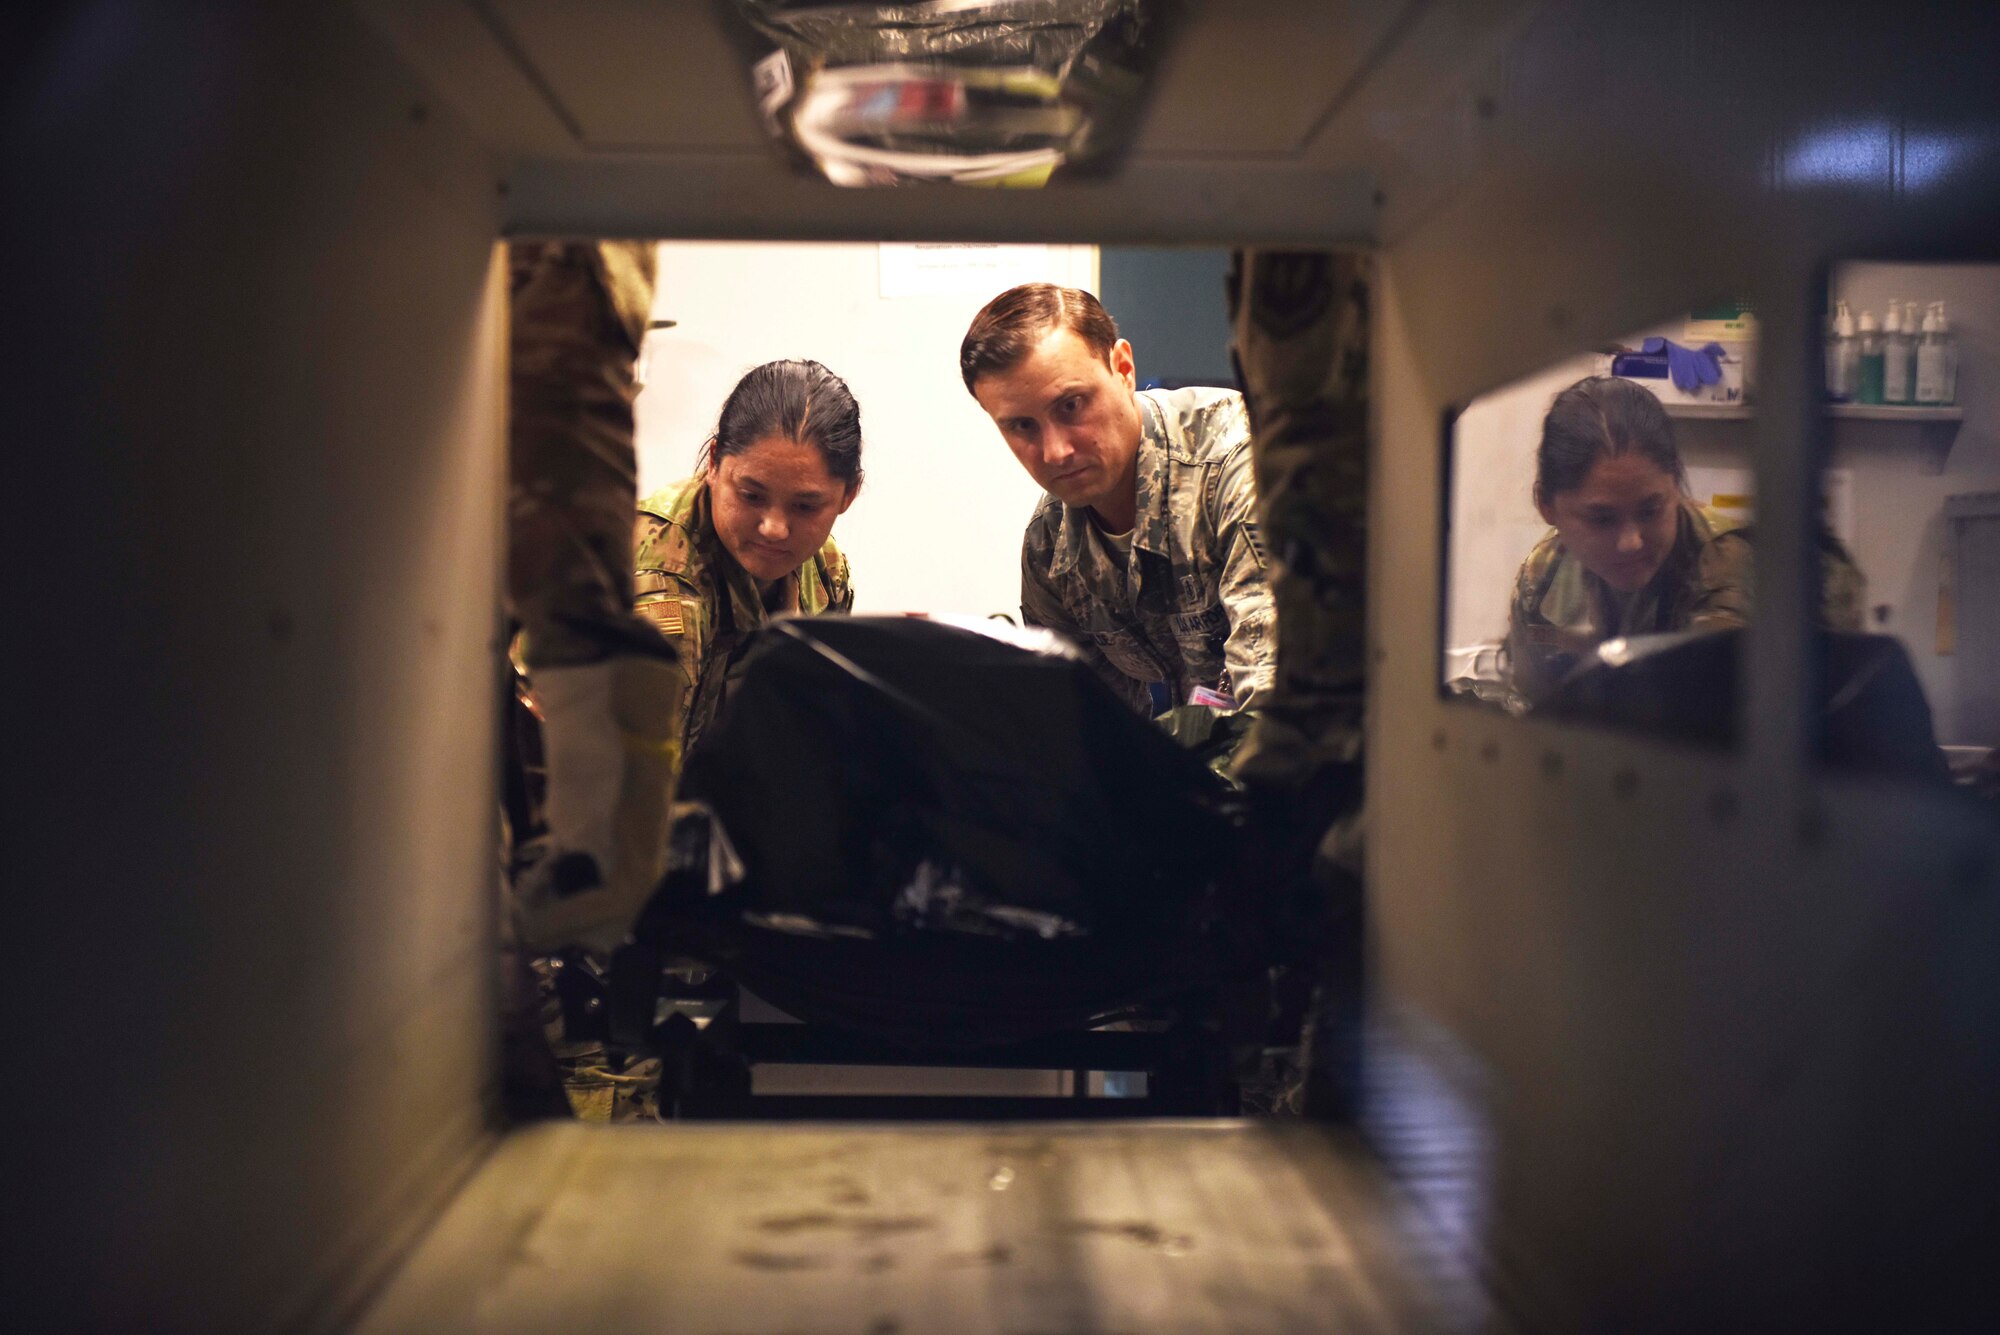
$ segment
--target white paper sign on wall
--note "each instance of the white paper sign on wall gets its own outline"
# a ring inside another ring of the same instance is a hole
[[[879,248],[880,296],[884,299],[931,297],[971,297],[990,298],[1013,286],[1045,277],[1051,262],[1048,245],[1014,245],[942,242],[938,243],[882,243]]]
[[[1754,475],[1750,469],[1688,466],[1686,470],[1690,495],[1699,504],[1712,508],[1742,523],[1753,523],[1755,518]],[[1854,542],[1854,477],[1851,469],[1829,468],[1822,471],[1823,515],[1833,535],[1851,547]]]

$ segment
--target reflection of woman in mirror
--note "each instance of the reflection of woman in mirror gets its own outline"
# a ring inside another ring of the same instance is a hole
[[[1580,381],[1557,395],[1543,424],[1534,490],[1537,508],[1551,529],[1524,561],[1517,576],[1510,616],[1508,672],[1515,691],[1531,703],[1547,694],[1581,658],[1609,638],[1743,625],[1753,604],[1752,555],[1748,534],[1738,522],[1698,506],[1686,495],[1684,467],[1674,440],[1672,424],[1657,396],[1629,380],[1599,375]],[[1830,534],[1823,536],[1827,623],[1837,630],[1861,630],[1862,581],[1851,561]]]

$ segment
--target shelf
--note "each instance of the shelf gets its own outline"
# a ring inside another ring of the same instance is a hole
[[[1824,416],[1838,420],[1855,420],[1912,423],[1956,423],[1963,421],[1963,409],[1958,406],[1922,407],[1903,405],[1869,405],[1846,403],[1832,403],[1823,406]],[[1703,420],[1749,420],[1755,416],[1755,406],[1738,403],[1705,403],[1662,400],[1669,417]]]
[[[1915,427],[1925,473],[1941,474],[1965,414],[1961,406],[1922,406],[1833,403],[1822,405],[1823,415],[1837,423],[1868,423],[1870,431],[1879,426]],[[1756,416],[1755,406],[1738,403],[1705,403],[1662,400],[1669,417],[1682,420],[1748,422]]]
[[[1836,404],[1825,405],[1824,414],[1837,420],[1856,420],[1890,422],[1927,423],[1957,423],[1963,420],[1963,409],[1958,406],[1924,407],[1901,405]]]
[[[1740,403],[1710,403],[1661,400],[1669,417],[1696,420],[1750,420],[1754,415],[1754,408]]]

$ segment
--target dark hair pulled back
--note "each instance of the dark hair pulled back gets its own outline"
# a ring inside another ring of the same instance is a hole
[[[1620,377],[1592,376],[1570,386],[1556,396],[1545,419],[1538,451],[1535,490],[1537,501],[1547,505],[1558,495],[1580,487],[1599,458],[1638,453],[1669,474],[1683,491],[1686,485],[1685,469],[1675,443],[1672,424],[1659,398],[1642,386]]]
[[[777,435],[818,449],[831,476],[850,487],[860,480],[862,439],[858,404],[845,382],[821,363],[809,360],[782,360],[763,364],[746,373],[731,391],[722,408],[715,434],[708,448],[708,464],[741,453],[761,440]]]

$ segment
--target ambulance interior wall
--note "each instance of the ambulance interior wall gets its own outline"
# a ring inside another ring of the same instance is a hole
[[[490,1082],[496,594],[502,508],[504,276],[494,264],[496,179],[470,139],[340,6],[76,7],[53,19],[28,61],[3,144],[16,232],[7,285],[17,340],[7,375],[32,415],[9,458],[26,512],[10,525],[10,606],[9,885],[33,924],[14,938],[10,974],[40,1005],[18,1011],[11,1089],[37,1169],[11,1207],[27,1243],[9,1261],[12,1316],[35,1328],[278,1329],[335,1322],[489,1144],[483,1091]]]
[[[1595,728],[1557,726],[1437,696],[1438,430],[1447,407],[1519,371],[1449,332],[1464,311],[1462,258],[1496,227],[1490,197],[1450,226],[1387,251],[1376,310],[1382,471],[1371,555],[1371,617],[1382,651],[1371,687],[1370,794],[1368,845],[1376,1015],[1393,1040],[1377,1047],[1376,1078],[1389,1085],[1370,1114],[1392,1168],[1489,1266],[1504,1299],[1531,1328],[1667,1330],[1739,1325],[1748,1313],[1813,1313],[1816,1323],[1894,1326],[1905,1302],[1933,1329],[1943,1313],[1992,1310],[1971,1292],[2000,1174],[1988,1126],[2000,1108],[2000,990],[1993,986],[1990,943],[2000,926],[2000,847],[1989,816],[1894,783],[1810,783],[1783,745],[1779,707],[1798,707],[1795,673],[1749,684],[1753,708],[1742,751],[1733,757]],[[1580,291],[1549,272],[1496,286],[1501,310],[1552,292],[1606,329],[1627,328],[1674,275],[1632,265],[1618,293]],[[1752,638],[1754,664],[1771,629],[1773,599]]]
[[[1505,1302],[1528,1329],[1674,1330],[1807,1324],[1847,1328],[1990,1329],[1995,1299],[1986,1280],[2000,1183],[2000,994],[1990,958],[2000,923],[2000,843],[1990,814],[1911,785],[1820,774],[1808,762],[1810,523],[1821,265],[1868,252],[1989,254],[1997,209],[1993,129],[2000,116],[1984,58],[2000,15],[1943,10],[1886,28],[1860,3],[1817,6],[1809,24],[1783,7],[1631,7],[1549,3],[1456,106],[1470,165],[1450,202],[1387,237],[1373,306],[1377,445],[1370,532],[1371,706],[1368,855],[1376,1012],[1446,1073],[1452,1097],[1405,1110],[1426,1134],[1384,1152],[1487,1260]],[[1441,430],[1447,409],[1720,291],[1770,294],[1766,342],[1793,352],[1762,361],[1763,403],[1751,428],[1759,487],[1761,615],[1748,642],[1742,749],[1730,756],[1606,729],[1550,724],[1439,697]],[[1866,119],[1890,150],[1838,179],[1810,175],[1825,128]],[[1955,145],[1952,171],[1911,191],[1894,166],[1930,136]],[[1672,135],[1630,134],[1634,106]]]

